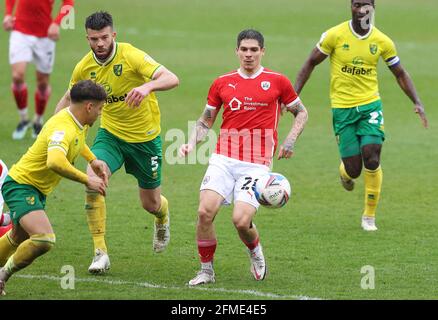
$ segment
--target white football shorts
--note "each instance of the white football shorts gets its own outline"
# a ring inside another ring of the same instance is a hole
[[[56,43],[52,40],[46,37],[45,38],[41,38],[26,34],[16,31],[12,31],[10,36],[9,45],[9,61],[10,65],[21,62],[33,62],[36,66],[37,70],[42,73],[49,74],[52,72],[55,58],[55,51]]]
[[[267,174],[270,170],[270,168],[264,165],[241,161],[228,157],[214,153],[209,160],[209,165],[201,185],[200,190],[212,190],[218,193],[225,199],[223,204],[228,205],[233,202],[240,201],[247,203],[258,209],[259,204],[255,197],[252,187],[258,177]]]
[[[0,215],[2,212],[4,203],[4,199],[3,199],[1,191],[2,185],[4,181],[5,180],[8,173],[8,169],[7,167],[1,159],[0,161],[0,165],[2,168],[0,178]]]

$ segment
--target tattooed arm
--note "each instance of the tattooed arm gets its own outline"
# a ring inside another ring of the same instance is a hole
[[[213,125],[216,119],[219,110],[206,106],[202,115],[197,121],[192,133],[187,144],[184,144],[180,147],[179,152],[180,156],[184,157],[185,156],[192,151],[195,146],[199,143],[204,140],[207,135],[209,130]]]
[[[278,159],[284,158],[288,159],[293,155],[295,142],[301,134],[308,119],[308,115],[307,110],[300,100],[296,105],[289,107],[284,108],[290,112],[294,115],[295,119],[293,126],[280,148],[278,156]]]

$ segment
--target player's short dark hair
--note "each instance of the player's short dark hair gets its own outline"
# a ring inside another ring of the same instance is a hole
[[[104,87],[90,80],[82,80],[73,85],[70,91],[70,98],[73,103],[80,103],[88,100],[97,101],[105,101],[107,97],[107,94]]]
[[[113,29],[113,20],[111,14],[105,11],[99,11],[92,14],[86,18],[85,25],[85,29],[100,30],[104,28],[109,26]]]
[[[374,5],[375,4],[375,0],[371,0],[372,4]],[[354,0],[351,0],[351,2],[352,4]]]
[[[237,48],[239,48],[241,41],[246,39],[250,39],[257,40],[260,47],[263,48],[264,48],[264,38],[262,34],[258,31],[253,29],[247,29],[240,32],[237,38]]]

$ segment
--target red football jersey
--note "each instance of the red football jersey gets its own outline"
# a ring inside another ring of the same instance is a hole
[[[292,106],[300,101],[290,81],[285,76],[262,67],[257,73],[249,77],[238,70],[224,75],[215,80],[209,91],[207,102],[207,107],[213,109],[224,107],[222,118],[223,120],[216,148],[216,153],[238,160],[270,166],[278,143],[277,130],[281,109],[281,105]]]
[[[49,25],[53,22],[60,24],[63,17],[67,15],[70,11],[61,9],[57,17],[53,20],[51,15],[54,3],[54,0],[18,0],[18,4],[15,13],[14,30],[30,35],[38,37],[47,37]],[[17,0],[6,0],[6,15],[12,15],[15,4]],[[74,0],[63,0],[63,8],[67,8],[74,5]]]

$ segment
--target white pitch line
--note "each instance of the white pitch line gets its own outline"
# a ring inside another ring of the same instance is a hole
[[[321,300],[320,298],[310,297],[302,295],[282,295],[266,292],[251,290],[227,289],[223,288],[219,288],[179,286],[170,286],[147,283],[148,282],[137,282],[118,280],[113,280],[93,278],[75,278],[75,282],[94,283],[99,283],[111,285],[130,285],[140,287],[159,289],[184,290],[193,290],[240,294],[276,299],[284,299],[307,300]],[[18,274],[13,277],[26,279],[47,280],[60,282],[62,279],[61,277],[45,275],[40,275]]]

